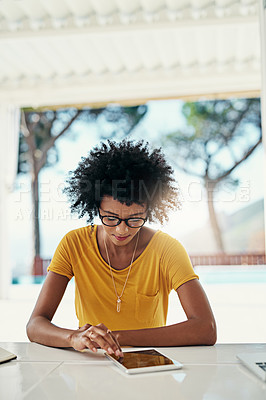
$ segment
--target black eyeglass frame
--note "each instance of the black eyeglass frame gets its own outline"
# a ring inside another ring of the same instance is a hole
[[[147,218],[137,217],[132,217],[124,219],[119,218],[119,217],[107,215],[101,215],[99,211],[99,218],[100,218],[102,223],[106,226],[112,227],[120,225],[122,221],[124,221],[128,227],[133,228],[139,228],[143,226],[147,220]],[[108,218],[114,218],[118,220],[117,224],[113,225],[109,225],[104,222],[103,219],[107,217]],[[143,221],[142,225],[133,227],[134,226],[129,225],[128,222],[129,220],[133,220],[134,218],[134,220],[139,219]]]

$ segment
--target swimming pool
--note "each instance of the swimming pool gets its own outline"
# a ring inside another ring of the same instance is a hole
[[[231,284],[266,283],[266,265],[259,266],[238,266],[236,269],[236,266],[212,266],[214,267],[206,266],[201,266],[195,267],[195,272],[199,275],[200,281],[205,284]],[[21,276],[16,278],[13,278],[12,283],[15,284],[41,284],[45,281],[45,276]],[[70,282],[72,285],[74,282],[74,278]]]
[[[201,282],[207,284],[241,284],[246,283],[244,284],[253,283],[266,283],[266,266],[262,266],[257,270],[255,266],[254,269],[241,269],[241,267],[238,269],[228,269],[230,268],[222,269],[216,269],[216,265],[213,269],[203,270],[205,269],[201,267],[195,268],[195,271],[199,276]]]

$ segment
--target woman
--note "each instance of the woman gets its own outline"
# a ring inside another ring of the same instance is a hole
[[[216,341],[216,325],[210,306],[185,250],[179,242],[161,231],[156,231],[145,226],[146,221],[158,221],[162,223],[166,220],[168,212],[179,207],[179,193],[173,177],[173,171],[164,158],[160,149],[150,150],[147,144],[135,143],[125,140],[120,143],[110,142],[92,150],[87,158],[83,159],[68,181],[68,186],[65,190],[71,202],[71,210],[78,213],[80,217],[87,215],[90,226],[71,231],[61,241],[48,268],[48,274],[27,326],[29,340],[50,346],[61,347],[72,347],[77,350],[90,349],[95,352],[100,347],[111,354],[121,355],[123,345],[142,346],[162,346],[213,345]],[[79,322],[79,329],[73,330],[57,327],[51,322],[69,281],[74,276],[75,278],[75,300],[76,312]],[[165,326],[168,306],[168,295],[172,289],[176,290],[187,317],[185,322]],[[92,225],[96,214],[100,217],[102,225],[97,226]]]

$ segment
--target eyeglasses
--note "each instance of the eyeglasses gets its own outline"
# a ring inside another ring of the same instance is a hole
[[[129,228],[138,228],[142,227],[145,223],[147,219],[148,218],[135,218],[133,217],[125,219],[122,219],[118,217],[108,216],[102,216],[99,212],[99,216],[103,224],[107,226],[113,227],[119,225],[123,220]]]

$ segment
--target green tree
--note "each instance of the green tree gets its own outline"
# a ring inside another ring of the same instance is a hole
[[[58,153],[55,145],[59,138],[66,133],[69,135],[72,128],[77,121],[82,121],[87,124],[96,123],[99,128],[99,139],[114,138],[120,138],[129,135],[131,132],[142,119],[147,111],[147,106],[122,107],[118,105],[110,105],[104,108],[92,109],[78,109],[74,108],[54,110],[39,111],[32,109],[25,109],[21,111],[21,126],[19,146],[18,169],[18,173],[29,173],[31,177],[32,219],[33,241],[34,245],[33,252],[33,273],[36,261],[40,256],[41,243],[40,238],[39,211],[40,207],[39,196],[39,175],[41,170],[54,165],[58,160]]]
[[[244,99],[235,99],[208,101],[191,102],[184,103],[182,111],[186,122],[185,128],[166,135],[163,142],[169,149],[173,157],[175,165],[186,173],[201,178],[206,189],[210,221],[217,247],[220,252],[224,252],[224,246],[220,227],[217,218],[214,206],[215,191],[222,190],[225,183],[233,190],[240,183],[232,177],[233,171],[250,156],[262,141],[260,102],[258,98]]]

